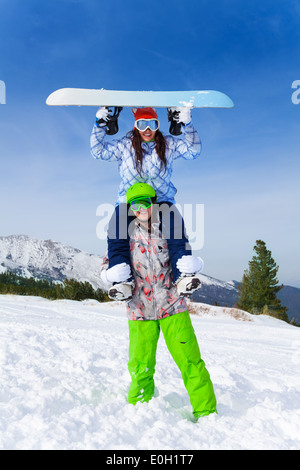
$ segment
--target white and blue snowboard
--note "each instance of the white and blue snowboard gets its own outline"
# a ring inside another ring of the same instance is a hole
[[[128,91],[96,89],[63,88],[57,90],[50,94],[46,101],[47,105],[54,106],[97,106],[120,107],[181,107],[185,106],[193,108],[232,108],[234,105],[231,99],[225,94],[221,92],[212,90],[176,91]]]

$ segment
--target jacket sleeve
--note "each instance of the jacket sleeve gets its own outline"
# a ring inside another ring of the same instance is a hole
[[[183,159],[190,160],[195,159],[200,156],[201,150],[201,143],[200,138],[192,123],[190,123],[183,127],[183,138],[173,138],[175,142],[175,147],[173,157],[174,160],[180,157],[185,158]]]
[[[106,289],[108,290],[109,287],[111,287],[112,283],[111,283],[107,280],[107,276],[106,276],[109,265],[109,261],[107,255],[105,255],[100,266],[100,277]]]
[[[105,139],[106,133],[104,128],[99,127],[95,124],[92,130],[92,133],[90,139],[90,148],[92,156],[96,159],[99,159],[107,161],[117,161],[121,160],[122,156],[120,141],[116,140],[110,142],[106,142]]]

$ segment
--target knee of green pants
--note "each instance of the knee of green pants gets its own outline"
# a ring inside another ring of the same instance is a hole
[[[161,326],[167,346],[173,358],[180,369],[186,364],[197,363],[202,360],[197,340],[191,320],[188,311],[185,311],[164,319],[160,321]]]
[[[208,370],[206,368],[204,361],[202,360],[198,343],[190,317],[187,311],[162,320],[161,321],[161,327],[169,350],[173,358],[180,369],[185,386],[188,392],[195,416],[198,416],[216,411],[216,400],[213,387]]]

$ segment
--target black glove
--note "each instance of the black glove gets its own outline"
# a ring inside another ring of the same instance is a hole
[[[182,134],[181,127],[183,125],[185,125],[183,123],[179,122],[179,116],[180,112],[177,110],[173,108],[168,108],[168,121],[170,121],[170,126],[169,131],[171,135],[178,136]]]
[[[105,127],[106,134],[111,135],[115,135],[118,131],[119,130],[118,125],[118,119],[119,115],[123,108],[121,107],[114,107],[114,111],[113,111],[107,107],[108,111],[107,117],[96,120],[96,124],[100,127]]]

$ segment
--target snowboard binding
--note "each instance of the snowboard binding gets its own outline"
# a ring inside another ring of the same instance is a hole
[[[111,300],[122,301],[129,301],[131,298],[132,300],[133,281],[128,281],[130,282],[116,283],[108,290],[108,295]]]
[[[113,112],[109,107],[107,107],[108,111],[108,115],[106,119],[100,119],[96,121],[97,125],[105,124],[105,130],[107,135],[115,135],[118,131],[119,130],[118,123],[118,119],[119,115],[123,108],[124,107],[114,107],[114,108]]]
[[[181,276],[176,280],[175,285],[177,289],[177,293],[181,296],[185,297],[189,297],[197,290],[201,288],[201,282],[197,274],[181,274]]]
[[[178,136],[182,134],[181,126],[184,125],[183,123],[179,122],[179,116],[180,112],[171,108],[168,108],[168,121],[170,121],[170,126],[169,131],[171,135]]]

